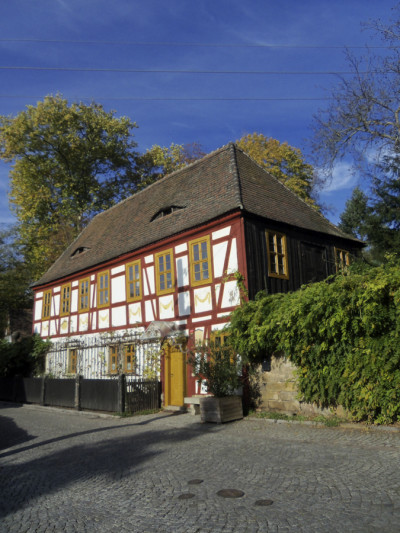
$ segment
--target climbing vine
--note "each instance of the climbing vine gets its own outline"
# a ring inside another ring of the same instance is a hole
[[[297,366],[299,390],[303,400],[325,406],[343,405],[356,419],[377,423],[390,423],[400,420],[400,259],[391,256],[386,264],[374,268],[356,263],[349,271],[329,278],[325,281],[306,286],[293,293],[271,295],[259,294],[256,300],[245,303],[231,315],[231,340],[238,351],[255,362],[275,352],[282,352]]]

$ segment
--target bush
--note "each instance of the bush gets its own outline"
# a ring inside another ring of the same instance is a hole
[[[17,375],[27,377],[43,372],[44,368],[44,357],[48,350],[50,345],[50,341],[44,341],[37,335],[21,338],[18,342],[12,343],[5,340],[0,340],[0,377],[12,377]]]
[[[239,352],[256,361],[261,356],[275,352],[284,352],[297,367],[299,390],[304,401],[315,402],[325,407],[341,404],[357,419],[377,423],[391,423],[400,419],[400,261],[392,257],[385,265],[375,268],[355,264],[348,272],[331,277],[324,281],[303,287],[294,293],[271,295],[259,295],[257,299],[235,310],[231,318],[231,341]]]

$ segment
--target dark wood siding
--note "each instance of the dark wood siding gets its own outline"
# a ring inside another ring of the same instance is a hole
[[[363,244],[314,232],[309,232],[272,221],[250,217],[245,217],[245,240],[249,296],[252,300],[259,291],[264,291],[271,294],[296,290],[304,284],[324,279],[336,271],[334,252],[335,247],[348,251],[354,255],[359,255]],[[267,253],[265,234],[266,230],[280,232],[286,236],[287,248],[288,269],[289,279],[284,279],[268,276]]]

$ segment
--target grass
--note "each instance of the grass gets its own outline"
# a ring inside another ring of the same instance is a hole
[[[293,422],[295,421],[299,422],[310,421],[322,424],[328,427],[336,427],[343,423],[347,421],[336,416],[328,417],[321,415],[316,416],[312,417],[308,417],[303,415],[288,415],[283,413],[275,412],[263,411],[259,412],[251,411],[248,416],[254,418],[268,419],[277,420],[284,420],[289,422]]]

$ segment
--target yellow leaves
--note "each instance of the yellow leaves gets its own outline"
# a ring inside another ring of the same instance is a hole
[[[297,148],[292,147],[286,142],[281,143],[275,139],[266,137],[262,134],[256,133],[245,135],[235,143],[262,167],[288,187],[313,208],[319,211],[319,208],[310,195],[313,183],[314,175],[314,171],[313,167],[304,161],[301,151]]]

